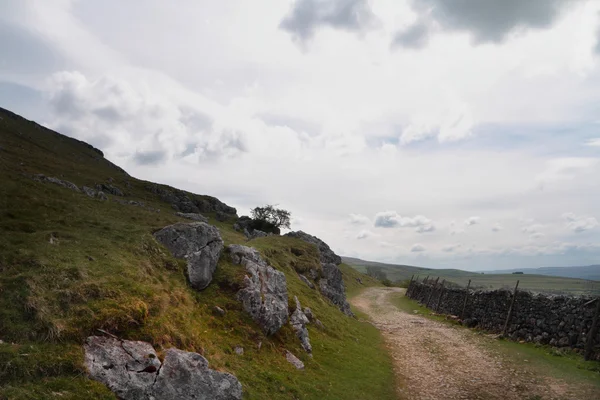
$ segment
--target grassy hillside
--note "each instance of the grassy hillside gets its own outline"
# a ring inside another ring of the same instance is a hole
[[[242,310],[234,295],[241,286],[244,270],[222,257],[211,285],[201,293],[190,289],[184,273],[185,263],[174,258],[154,240],[152,233],[166,225],[182,221],[165,202],[146,188],[148,183],[131,177],[102,157],[99,151],[84,143],[63,136],[0,109],[0,308],[0,399],[115,399],[110,390],[86,377],[81,346],[85,338],[105,330],[124,339],[143,340],[152,343],[160,353],[171,346],[203,354],[214,368],[235,374],[243,384],[245,399],[391,399],[395,396],[391,364],[377,330],[370,325],[347,317],[317,293],[299,280],[296,270],[307,263],[318,263],[316,247],[295,239],[275,236],[246,242],[245,237],[232,229],[233,221],[219,222],[210,214],[210,223],[218,227],[226,244],[241,243],[256,247],[273,266],[286,274],[290,299],[295,295],[324,323],[324,331],[309,325],[314,358],[305,355],[288,325],[268,339]],[[31,176],[39,173],[88,186],[110,181],[126,192],[125,200],[145,203],[143,207],[119,203],[110,195],[108,201],[101,201],[56,185],[34,181]],[[350,291],[378,283],[342,264],[345,282]],[[284,359],[284,349],[292,351],[307,364],[305,371],[297,371]],[[225,317],[214,316],[211,311],[215,304],[227,310]],[[241,356],[232,351],[238,344],[246,350]]]
[[[390,281],[400,281],[410,279],[413,275],[421,280],[428,276],[435,278],[440,277],[440,281],[445,280],[465,287],[470,279],[472,288],[487,289],[512,288],[518,279],[520,288],[537,292],[578,295],[585,294],[600,294],[600,282],[591,280],[552,276],[528,274],[495,274],[471,272],[453,269],[433,269],[401,265],[387,264],[361,260],[353,258],[343,257],[344,261],[360,272],[367,273],[367,268],[375,268],[383,272]]]
[[[522,272],[526,274],[542,275],[564,277],[600,281],[600,265],[591,265],[587,266],[559,267],[549,267],[531,268],[517,269],[490,271],[485,273],[500,274],[509,274],[515,272]]]

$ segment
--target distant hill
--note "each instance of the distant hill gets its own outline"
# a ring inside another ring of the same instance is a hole
[[[600,266],[554,268],[522,269],[496,271],[472,272],[455,269],[435,269],[404,265],[389,264],[369,261],[348,257],[342,257],[343,262],[361,272],[374,274],[381,279],[383,277],[395,282],[410,279],[413,275],[421,280],[428,276],[432,278],[440,278],[440,282],[444,280],[465,287],[471,279],[471,288],[482,289],[514,288],[516,281],[520,281],[519,288],[542,293],[581,295],[600,294]],[[571,276],[565,276],[545,273],[545,269],[554,272],[565,270],[569,273],[570,268],[580,269],[579,276],[577,271],[573,271]],[[585,278],[582,269],[589,269],[587,273],[589,278]],[[511,272],[524,272],[524,274],[515,275]]]
[[[587,266],[559,267],[524,268],[520,269],[499,270],[489,271],[481,271],[487,274],[511,274],[515,272],[522,272],[525,274],[531,274],[552,276],[574,278],[593,280],[600,280],[600,265],[591,265]]]

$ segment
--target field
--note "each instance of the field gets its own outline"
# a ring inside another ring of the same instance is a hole
[[[588,295],[600,295],[600,281],[542,275],[520,274],[492,274],[471,272],[453,269],[432,269],[410,266],[379,263],[344,257],[344,261],[362,273],[366,273],[370,270],[379,270],[390,280],[394,282],[412,279],[413,275],[421,280],[428,276],[435,279],[439,277],[440,281],[445,280],[461,286],[466,286],[471,279],[471,287],[477,289],[489,289],[514,288],[516,281],[520,281],[519,288],[536,292],[555,294]]]

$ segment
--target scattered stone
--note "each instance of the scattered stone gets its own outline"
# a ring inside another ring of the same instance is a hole
[[[244,353],[244,348],[240,346],[236,346],[234,349],[235,353],[238,355],[243,355]]]
[[[315,289],[315,285],[305,276],[301,274],[299,274],[300,279],[308,286],[312,289]]]
[[[52,235],[50,235],[49,242],[52,245],[57,245],[59,242],[59,240],[55,237]]]
[[[221,317],[225,316],[226,312],[225,310],[218,306],[214,306],[212,310],[213,310],[213,314],[214,314]]]
[[[242,303],[243,309],[250,314],[253,319],[267,335],[271,335],[278,331],[288,320],[288,300],[286,279],[283,273],[274,269],[263,260],[257,250],[249,247],[238,245],[230,245],[228,249],[233,263],[244,266],[248,274],[244,279],[244,288],[237,293],[237,297]]]
[[[297,336],[301,343],[302,348],[308,353],[312,355],[312,347],[310,343],[309,333],[305,325],[309,323],[308,318],[302,310],[300,303],[297,297],[298,296],[294,296],[296,307],[290,318],[290,323]]]
[[[363,283],[361,279],[362,278],[355,278],[358,283],[362,285],[363,285]]]
[[[103,192],[102,191],[98,191],[97,193],[97,197],[102,201],[107,201],[108,199],[107,195]]]
[[[214,399],[225,400],[242,398],[242,387],[235,376],[209,369],[207,360],[199,354],[183,351],[173,348],[167,350],[164,363],[160,362],[154,349],[149,343],[136,341],[124,341],[114,338],[92,336],[88,337],[84,346],[85,354],[85,364],[89,372],[90,377],[108,386],[119,399],[127,400],[174,399]]]
[[[83,192],[88,196],[92,198],[94,198],[95,197],[97,192],[93,189],[89,187],[85,186],[83,186],[82,189]]]
[[[312,322],[314,320],[314,316],[311,309],[307,307],[304,308],[304,313],[310,322]]]
[[[286,355],[285,353],[286,359],[287,361],[298,369],[301,370],[305,367],[303,362],[290,352],[286,350]]]
[[[256,229],[251,232],[249,232],[247,236],[249,240],[262,237],[267,237],[268,235],[267,233]]]
[[[197,290],[201,290],[207,287],[211,281],[223,248],[223,242],[217,228],[203,222],[197,222],[193,223],[180,223],[168,226],[153,234],[157,240],[170,250],[174,257],[186,259],[188,276],[191,286]]]
[[[86,257],[88,260],[93,262],[94,260],[95,262],[95,258],[91,256],[87,255]]]
[[[319,319],[315,319],[314,323],[319,329],[324,330],[325,328],[323,324]]]
[[[208,223],[208,218],[199,213],[187,213],[177,212],[176,215],[180,217],[202,222]]]
[[[125,195],[122,191],[122,190],[115,186],[110,184],[97,184],[96,186],[96,190],[108,193],[117,196],[125,196]]]
[[[319,286],[322,294],[330,300],[344,313],[349,316],[354,316],[346,299],[345,290],[341,270],[334,264],[322,264],[324,278],[319,281]]]

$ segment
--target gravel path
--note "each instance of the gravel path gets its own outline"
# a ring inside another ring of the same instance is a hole
[[[485,346],[482,337],[469,330],[459,328],[398,310],[390,301],[390,295],[405,290],[396,288],[369,288],[352,300],[353,305],[368,315],[374,325],[380,329],[393,358],[398,384],[397,390],[401,399],[421,400],[460,399],[576,399],[567,386],[547,377],[541,377],[530,371],[516,370],[508,360]]]

